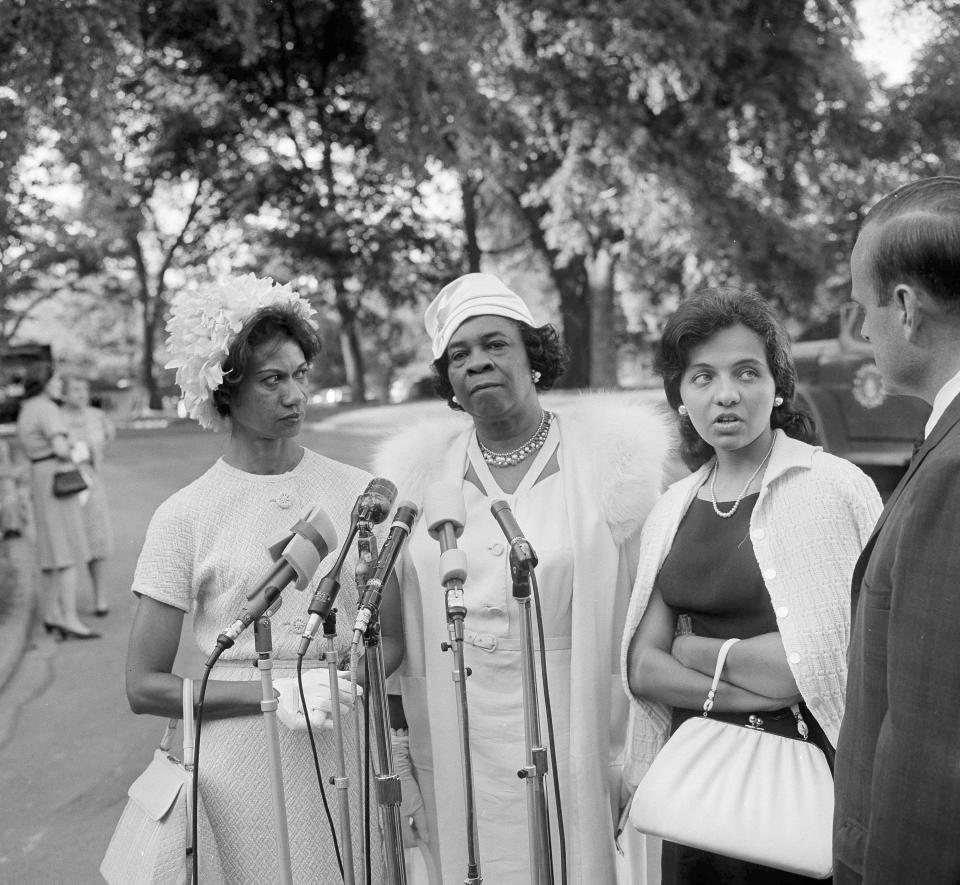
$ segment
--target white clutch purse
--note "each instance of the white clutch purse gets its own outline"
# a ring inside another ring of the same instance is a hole
[[[827,760],[820,748],[806,739],[806,726],[797,707],[793,707],[801,741],[708,718],[724,663],[733,639],[724,643],[719,653],[710,694],[704,704],[703,716],[683,722],[660,751],[635,792],[630,811],[631,824],[641,831],[674,842],[814,878],[828,878],[832,871],[832,831],[834,784]]]

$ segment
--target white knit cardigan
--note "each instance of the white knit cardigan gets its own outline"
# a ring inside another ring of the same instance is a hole
[[[772,453],[750,521],[750,536],[756,560],[775,613],[791,671],[804,700],[835,747],[844,705],[850,620],[850,583],[855,564],[883,506],[873,482],[853,464],[791,438],[777,429]],[[673,484],[658,502],[644,525],[637,577],[627,617],[621,651],[621,673],[624,689],[634,702],[632,727],[633,751],[625,778],[630,787],[638,783],[669,733],[670,709],[632,696],[628,683],[626,665],[627,650],[647,606],[658,571],[672,546],[679,523],[713,466],[713,459],[695,473]]]

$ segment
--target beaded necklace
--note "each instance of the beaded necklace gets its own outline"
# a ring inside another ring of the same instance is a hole
[[[525,443],[511,451],[503,453],[495,452],[486,447],[477,435],[477,439],[483,460],[490,466],[501,467],[514,466],[521,463],[532,454],[542,448],[548,436],[553,415],[549,410],[543,410],[539,426],[533,435]]]
[[[715,487],[718,471],[719,461],[717,460],[714,465],[710,487],[713,510],[718,517],[725,519],[732,517],[736,512],[743,498],[746,494],[750,486],[765,465],[773,450],[773,442],[767,452],[739,494],[730,510],[726,511],[722,511],[719,507],[717,499]]]

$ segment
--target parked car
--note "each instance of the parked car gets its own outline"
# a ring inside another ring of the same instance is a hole
[[[931,407],[921,400],[910,396],[890,395],[885,390],[869,344],[860,334],[862,321],[859,306],[851,302],[840,310],[838,337],[821,340],[795,342],[792,350],[799,376],[798,399],[814,417],[826,449],[861,466],[902,467],[911,459],[913,443],[921,434]]]
[[[24,397],[24,382],[30,369],[35,365],[52,366],[53,361],[50,345],[28,343],[30,344],[10,345],[0,351],[0,425],[5,425],[9,433],[13,433],[13,424],[17,419],[21,402]]]

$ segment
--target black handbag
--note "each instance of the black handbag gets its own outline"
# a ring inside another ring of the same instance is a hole
[[[59,497],[68,497],[86,490],[88,486],[81,471],[75,467],[61,472],[54,473],[52,489],[54,496]]]

